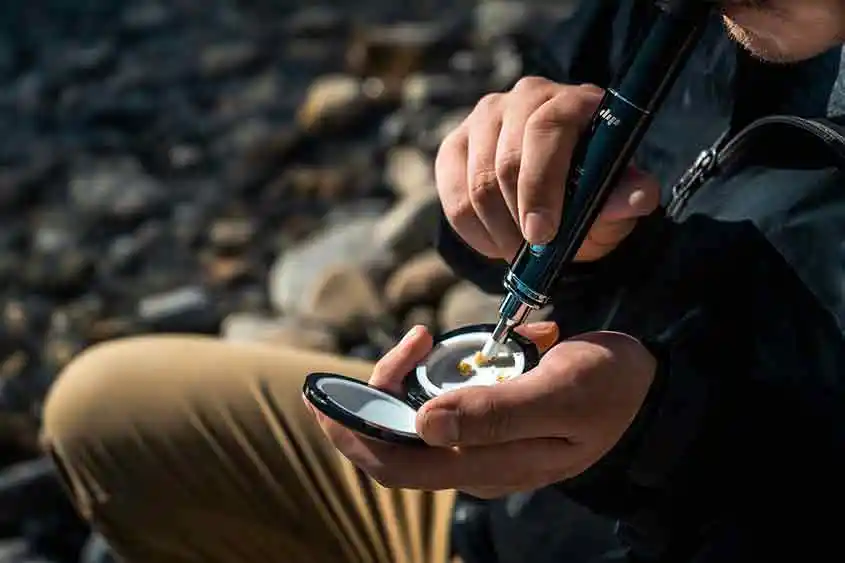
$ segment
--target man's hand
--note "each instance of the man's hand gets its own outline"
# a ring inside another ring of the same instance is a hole
[[[595,464],[617,443],[640,409],[653,379],[656,361],[649,352],[632,337],[616,333],[589,333],[553,346],[534,370],[517,379],[496,386],[468,388],[447,393],[427,403],[417,414],[417,429],[430,448],[399,446],[375,441],[347,429],[312,409],[329,439],[353,463],[385,486],[428,490],[459,489],[484,499],[535,489],[576,476]],[[423,327],[417,327],[376,365],[370,384],[396,393],[401,386],[402,379],[428,354],[433,339]],[[557,332],[553,322],[522,326],[522,333],[546,349],[556,340]]]
[[[549,242],[557,232],[563,207],[564,190],[573,150],[602,99],[603,90],[595,86],[572,86],[562,85],[540,78],[523,78],[509,93],[488,95],[481,100],[467,119],[445,139],[440,148],[435,167],[437,187],[446,217],[459,236],[478,252],[490,258],[512,260],[524,239],[536,245]],[[593,261],[605,256],[632,231],[638,218],[654,211],[659,203],[659,186],[655,180],[631,168],[611,196],[580,250],[577,261]]]

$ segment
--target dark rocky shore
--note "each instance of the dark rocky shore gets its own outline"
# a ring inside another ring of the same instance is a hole
[[[509,86],[522,70],[509,35],[526,29],[539,36],[570,15],[573,2],[477,2],[452,0],[296,2],[261,0],[135,0],[106,2],[74,0],[6,0],[0,8],[0,343],[0,563],[109,561],[107,550],[72,513],[36,443],[42,401],[54,378],[75,354],[96,343],[137,334],[185,331],[375,358],[410,324],[423,323],[442,329],[491,318],[495,301],[458,281],[430,248],[437,208],[431,168],[438,143],[483,93]]]

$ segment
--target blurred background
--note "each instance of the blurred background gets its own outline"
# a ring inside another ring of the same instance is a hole
[[[72,513],[37,446],[41,402],[55,377],[74,355],[98,342],[152,332],[195,332],[231,339],[285,344],[376,359],[408,325],[423,323],[439,330],[494,319],[496,300],[457,280],[431,248],[438,209],[431,168],[438,144],[484,93],[509,87],[519,76],[522,64],[511,37],[524,31],[540,38],[571,17],[576,0],[514,1],[426,0],[2,0],[0,7],[0,563],[110,562],[107,550]]]

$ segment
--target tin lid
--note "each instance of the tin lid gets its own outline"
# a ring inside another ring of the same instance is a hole
[[[401,444],[423,444],[422,440],[417,433],[415,423],[417,411],[410,405],[402,400],[380,389],[370,386],[359,380],[336,374],[324,373],[312,373],[307,376],[302,392],[312,405],[325,415],[349,429],[378,440]]]
[[[303,392],[307,400],[326,416],[352,430],[372,438],[391,443],[410,445],[424,445],[416,430],[416,408],[410,399],[397,397],[358,380],[341,375],[328,373],[312,373],[306,377]],[[497,384],[517,377],[534,368],[539,360],[539,353],[531,341],[513,333],[503,345],[501,351],[488,365],[475,367],[472,372],[461,373],[459,364],[479,351],[495,327],[491,325],[473,325],[443,334],[435,342],[430,354],[408,377],[414,377],[424,394],[431,398],[456,389],[467,387]]]

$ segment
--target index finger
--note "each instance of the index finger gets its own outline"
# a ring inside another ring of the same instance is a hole
[[[546,102],[536,110],[527,123],[524,134],[522,156],[517,183],[517,195],[520,224],[526,240],[533,244],[546,244],[557,234],[564,202],[565,184],[568,177],[572,154],[584,129],[589,125],[593,113],[600,103],[602,95],[598,88],[570,88]]]

